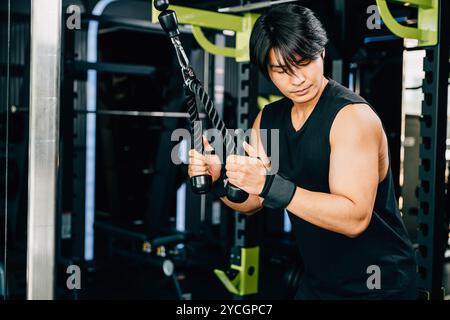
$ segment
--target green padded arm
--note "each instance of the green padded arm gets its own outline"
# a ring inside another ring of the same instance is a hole
[[[390,2],[402,4],[408,3],[410,5],[418,8],[418,28],[409,27],[399,24],[392,15],[388,7],[387,0],[376,0],[380,15],[388,28],[396,35],[402,38],[416,39],[419,40],[419,46],[432,46],[437,44],[438,11],[438,0],[389,0]]]
[[[236,15],[212,12],[212,11],[198,9],[174,5],[170,5],[169,9],[176,12],[179,23],[192,25],[193,36],[202,48],[209,53],[216,55],[222,55],[226,57],[234,58],[238,62],[246,62],[250,60],[249,55],[249,41],[251,32],[254,24],[259,15],[251,13],[247,13],[242,16]],[[220,47],[215,45],[206,38],[201,28],[207,28],[219,30],[227,30],[234,31],[236,35],[235,48],[227,47]],[[152,11],[152,23],[158,23],[158,16],[160,12],[154,8]]]

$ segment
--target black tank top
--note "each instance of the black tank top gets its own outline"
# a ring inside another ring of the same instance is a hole
[[[379,184],[371,221],[365,232],[358,237],[352,238],[318,227],[288,212],[292,227],[305,268],[296,298],[302,299],[326,299],[415,298],[415,279],[416,269],[414,252],[396,202],[390,163],[387,175]],[[330,193],[328,180],[330,151],[329,137],[332,124],[338,112],[347,105],[356,103],[370,105],[361,97],[330,78],[317,104],[300,130],[296,131],[292,124],[291,117],[292,101],[286,98],[266,106],[263,110],[260,125],[260,129],[279,129],[279,173],[301,187],[310,191]],[[367,284],[369,277],[375,272],[369,266],[379,266],[381,289],[369,289]],[[270,156],[270,139],[267,140],[266,151]]]

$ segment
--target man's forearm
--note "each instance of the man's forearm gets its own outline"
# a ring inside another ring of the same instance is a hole
[[[220,198],[223,202],[225,204],[232,209],[239,212],[246,214],[252,214],[258,211],[262,208],[262,200],[258,196],[250,194],[248,198],[245,202],[241,203],[236,203],[232,202],[226,197],[222,197]]]
[[[287,207],[288,210],[295,215],[319,227],[335,232],[343,234],[349,237],[355,237],[361,234],[367,226],[371,215],[359,208],[349,199],[343,196],[326,193],[314,192],[298,187],[297,187],[293,198]]]

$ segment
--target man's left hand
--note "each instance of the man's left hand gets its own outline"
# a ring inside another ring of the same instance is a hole
[[[243,147],[248,156],[231,155],[226,158],[226,174],[228,178],[228,182],[250,194],[258,195],[262,192],[266,178],[267,170],[262,160],[258,156],[256,150],[248,143],[244,142]]]

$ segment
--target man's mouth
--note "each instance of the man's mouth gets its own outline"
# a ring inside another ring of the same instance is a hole
[[[311,86],[307,87],[303,89],[301,89],[294,91],[293,91],[290,93],[297,94],[302,94],[306,93],[306,92]]]

